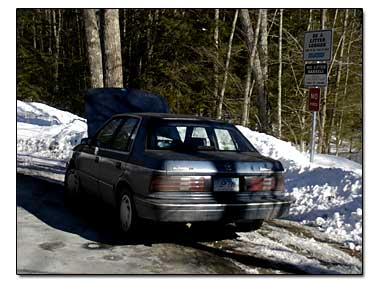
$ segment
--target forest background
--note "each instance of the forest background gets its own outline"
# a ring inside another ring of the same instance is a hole
[[[42,102],[81,115],[85,112],[82,90],[93,87],[120,87],[140,89],[159,94],[166,99],[172,112],[218,118],[238,124],[290,141],[302,151],[307,151],[310,138],[311,114],[308,110],[308,89],[304,88],[303,40],[305,30],[333,29],[333,52],[328,71],[328,87],[323,89],[321,95],[321,109],[317,115],[317,145],[319,153],[362,152],[363,46],[363,9],[17,9],[17,99]]]

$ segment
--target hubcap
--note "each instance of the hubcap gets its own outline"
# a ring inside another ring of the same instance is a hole
[[[122,228],[126,233],[130,228],[131,226],[132,214],[132,210],[130,198],[126,195],[125,194],[122,198],[121,202],[120,211],[120,216]]]

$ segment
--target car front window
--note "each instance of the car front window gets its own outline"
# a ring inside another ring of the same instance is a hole
[[[100,130],[95,139],[96,141],[97,146],[106,148],[110,147],[111,143],[111,141],[116,130],[121,123],[123,121],[120,119],[114,119],[108,123],[104,128]]]

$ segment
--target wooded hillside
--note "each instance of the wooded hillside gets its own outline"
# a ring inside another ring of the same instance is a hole
[[[82,115],[84,106],[81,90],[92,87],[129,87],[157,93],[166,98],[172,112],[219,118],[246,126],[290,141],[299,146],[301,150],[306,150],[310,137],[311,113],[307,110],[308,91],[303,84],[304,69],[303,52],[304,30],[333,29],[333,58],[329,65],[329,85],[322,92],[321,110],[317,115],[318,151],[326,153],[342,146],[342,141],[356,150],[362,150],[362,97],[363,64],[362,9],[38,9],[17,9],[17,98],[26,101],[38,101]]]

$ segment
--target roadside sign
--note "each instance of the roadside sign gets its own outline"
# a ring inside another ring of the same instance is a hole
[[[320,110],[320,88],[310,88],[309,91],[309,111],[316,112]]]
[[[312,31],[304,32],[304,61],[330,61],[332,52],[332,30],[320,30],[318,31]]]
[[[323,87],[327,86],[328,81],[327,70],[327,65],[328,64],[325,63],[321,64],[305,64],[305,68],[304,85],[306,87]]]

